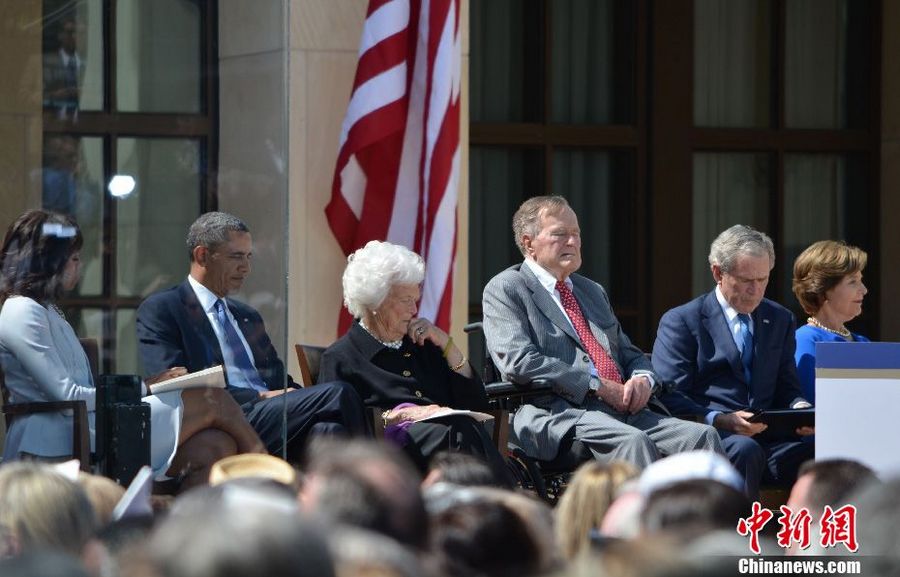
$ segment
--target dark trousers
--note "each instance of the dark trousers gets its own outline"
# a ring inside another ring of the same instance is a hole
[[[431,421],[413,423],[407,431],[410,440],[403,448],[419,470],[425,472],[432,457],[437,453],[443,451],[468,453],[482,459],[492,468],[499,479],[507,479],[508,474],[504,460],[484,426],[473,419],[462,415],[454,415]]]
[[[346,382],[336,381],[290,391],[282,395],[266,399],[246,394],[248,389],[230,390],[242,409],[248,421],[257,432],[271,454],[280,455],[283,449],[283,431],[287,442],[287,454],[292,457],[299,456],[309,437],[317,434],[359,436],[369,435],[369,430],[363,404],[353,387]],[[286,413],[286,429],[284,423]]]
[[[815,450],[815,443],[798,439],[778,440],[758,440],[752,437],[720,431],[723,447],[729,460],[745,478],[745,492],[751,500],[759,500],[759,489],[762,482],[782,487],[791,487],[796,480],[799,467],[806,461],[814,458]]]

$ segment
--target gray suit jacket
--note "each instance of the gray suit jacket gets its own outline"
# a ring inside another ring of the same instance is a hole
[[[537,398],[517,411],[513,419],[513,439],[529,455],[546,460],[555,456],[562,438],[571,430],[587,408],[596,408],[597,400],[590,392],[590,360],[581,341],[562,311],[531,270],[521,263],[498,274],[486,286],[483,297],[484,331],[491,357],[505,379],[522,384],[537,379],[551,380],[554,394]],[[595,337],[615,361],[625,380],[636,372],[653,373],[650,361],[626,336],[612,311],[607,294],[599,284],[577,274],[572,274],[573,292]]]

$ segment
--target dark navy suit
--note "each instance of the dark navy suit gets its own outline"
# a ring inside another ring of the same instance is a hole
[[[750,383],[746,378],[738,349],[715,293],[712,291],[666,313],[661,319],[652,355],[653,370],[665,382],[674,383],[676,389],[662,399],[673,414],[698,416],[702,419],[712,410],[726,413],[744,409],[760,410],[790,407],[803,399],[794,361],[795,343],[795,322],[791,311],[765,298],[752,314],[754,330],[754,353]],[[784,439],[757,438],[720,431],[725,449],[731,461],[745,477],[750,497],[756,497],[761,478],[777,484],[790,484],[795,480],[797,469],[802,462],[813,457],[814,444],[795,437]]]
[[[241,406],[248,420],[260,436],[270,452],[277,454],[282,450],[282,430],[284,406],[287,402],[287,439],[289,453],[294,455],[310,432],[346,432],[350,434],[365,434],[367,427],[363,405],[357,393],[347,383],[324,383],[268,399],[261,399],[255,390],[229,386],[228,390]],[[150,296],[140,305],[137,315],[137,334],[140,354],[145,373],[153,375],[175,366],[184,366],[191,372],[224,363],[222,351],[209,320],[189,282],[185,280],[182,284]],[[264,323],[257,310],[232,299],[226,299],[227,304],[251,350],[257,371],[270,390],[281,390],[287,377],[287,386],[294,386],[265,329]]]

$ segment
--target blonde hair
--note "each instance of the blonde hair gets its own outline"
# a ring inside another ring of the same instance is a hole
[[[79,471],[78,478],[78,483],[85,492],[94,510],[99,525],[104,526],[112,521],[113,511],[125,492],[125,488],[108,478]]]
[[[0,467],[0,533],[10,539],[19,553],[34,549],[56,549],[79,557],[85,545],[95,534],[97,527],[95,512],[84,490],[76,483],[68,479],[48,466],[34,463],[14,462]]]
[[[595,528],[599,528],[606,513],[624,483],[637,476],[639,471],[630,463],[618,461],[606,464],[595,461],[591,461],[582,465],[574,474],[556,509],[556,526],[557,540],[563,557],[568,560],[574,559],[579,553],[587,550],[590,531]]]

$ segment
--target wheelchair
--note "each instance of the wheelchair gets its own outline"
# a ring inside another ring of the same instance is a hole
[[[574,439],[574,429],[563,439],[556,457],[551,460],[539,460],[529,456],[513,442],[507,442],[506,456],[510,474],[518,486],[535,494],[550,504],[555,504],[564,491],[572,474],[584,462],[593,459],[593,455],[586,445]],[[551,384],[547,381],[538,380],[525,384],[514,383],[500,380],[500,376],[488,352],[482,335],[484,358],[481,375],[488,398],[493,408],[499,410],[507,422],[510,415],[529,398],[546,394],[551,390]],[[483,333],[483,322],[474,322],[464,326],[464,331],[471,336]]]

